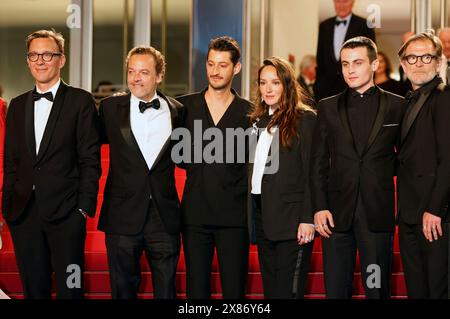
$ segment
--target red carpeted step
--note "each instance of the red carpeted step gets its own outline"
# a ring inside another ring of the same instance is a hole
[[[107,256],[106,251],[86,251],[85,256],[85,267],[86,271],[108,271]],[[18,272],[14,252],[10,251],[0,252],[0,273],[9,272]],[[310,272],[319,273],[323,272],[322,254],[318,252],[314,252],[312,258]],[[257,273],[260,272],[258,257],[257,252],[250,252],[249,257],[249,272],[253,272]],[[394,264],[393,273],[399,273],[403,272],[399,253],[394,253]],[[186,271],[184,256],[183,250],[181,251],[177,271],[182,272]],[[149,267],[144,255],[142,255],[141,266],[142,271],[150,271]],[[219,267],[216,255],[213,261],[212,272],[219,272]],[[361,271],[358,258],[355,267],[355,272],[359,272]]]
[[[104,241],[104,234],[97,230],[98,221],[109,164],[109,150],[107,146],[103,146],[101,151],[102,157],[102,176],[99,182],[99,191],[96,217],[88,219],[87,225],[86,252],[86,271],[85,275],[86,289],[86,299],[110,299],[109,275],[107,271],[107,259]],[[0,253],[0,287],[14,298],[23,298],[22,289],[13,251],[13,246],[7,226],[5,225],[2,235],[3,241],[3,249]],[[315,299],[324,298],[323,269],[321,247],[321,239],[315,239],[314,248],[306,298]],[[250,246],[248,285],[248,298],[257,299],[263,298],[262,286],[256,246]],[[398,245],[398,236],[395,236],[394,247],[394,273],[392,277],[392,293],[394,298],[403,298],[406,294]],[[140,298],[152,298],[151,276],[148,266],[143,256],[141,263],[143,274]],[[185,271],[184,254],[181,252],[177,276],[178,298],[185,298]],[[220,278],[218,274],[218,265],[216,256],[213,261],[212,282],[213,298],[221,298]],[[362,284],[360,278],[360,266],[357,260],[355,274],[355,298],[364,298]],[[177,168],[175,172],[177,189],[180,197],[182,193],[186,177],[185,171]]]
[[[109,276],[108,272],[86,272],[84,276],[85,280],[85,288],[88,293],[110,293]],[[16,293],[21,293],[22,289],[20,279],[18,273],[3,273],[0,282],[2,288],[7,294]],[[308,278],[307,295],[319,295],[324,294],[323,274],[319,273],[310,273]],[[249,295],[259,294],[263,294],[262,281],[259,273],[248,273],[247,290]],[[393,274],[391,283],[393,296],[406,296],[406,289],[402,274]],[[140,289],[140,293],[147,293],[152,292],[151,273],[143,271]],[[221,293],[220,278],[218,273],[213,272],[211,275],[211,282],[212,292],[217,293]],[[360,274],[356,273],[354,277],[354,295],[363,295],[364,291],[361,280]],[[177,293],[186,293],[185,273],[177,273]]]

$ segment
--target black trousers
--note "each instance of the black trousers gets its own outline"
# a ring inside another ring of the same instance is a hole
[[[411,225],[403,222],[400,215],[399,222],[399,237],[400,249],[408,296],[409,298],[432,299],[445,299],[449,298],[449,278],[448,274],[449,270],[449,223],[442,224],[443,236],[436,241],[430,242],[427,241],[422,231],[422,225]]]
[[[141,280],[141,272],[140,261],[144,251],[151,270],[154,299],[174,299],[176,296],[176,271],[179,258],[180,246],[180,236],[167,233],[158,212],[152,204],[150,204],[148,215],[144,226],[142,232],[134,236],[107,234],[105,238],[108,257],[108,262],[110,274],[110,280],[113,299],[137,299]]]
[[[389,232],[373,232],[369,230],[361,202],[358,200],[352,228],[349,232],[333,232],[329,239],[322,238],[324,277],[327,298],[336,299],[348,299],[352,298],[354,272],[357,249],[359,254],[361,269],[361,275],[366,297],[372,299],[385,299],[390,298],[391,290],[390,291],[391,270],[392,272],[393,238],[394,234]]]
[[[50,299],[52,291],[52,273],[55,272],[56,284],[56,294],[58,299],[83,299],[83,291],[84,250],[86,233],[86,218],[75,209],[64,219],[54,223],[45,222],[40,216],[38,208],[33,195],[23,216],[17,221],[13,223],[8,223],[14,245],[15,253],[23,288],[25,299]]]
[[[201,226],[185,225],[183,232],[183,245],[185,257],[187,274],[187,298],[192,299],[207,299],[211,297],[211,276],[212,262],[214,255],[214,248],[216,248],[220,272],[220,276],[223,299],[241,299],[245,298],[248,268],[249,241],[247,228],[222,227],[212,226]]]
[[[255,206],[256,238],[258,249],[258,255],[264,290],[264,295],[266,299],[283,299],[304,298],[305,291],[313,247],[313,242],[305,245],[299,246],[297,240],[271,241],[266,238],[263,227],[260,201],[260,197],[254,196]]]

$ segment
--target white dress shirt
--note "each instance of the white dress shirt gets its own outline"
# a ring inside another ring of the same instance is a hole
[[[265,128],[262,132],[258,140],[255,152],[255,156],[253,168],[252,181],[252,188],[251,193],[256,195],[261,193],[261,185],[268,156],[273,137],[272,133],[275,133],[278,129],[277,127],[273,127],[270,134]],[[269,115],[273,115],[273,111],[269,108]]]
[[[41,99],[34,102],[34,120],[35,134],[36,154],[38,154],[40,146],[44,133],[48,120],[53,104],[53,103],[45,98],[41,98]],[[55,85],[51,87],[48,91],[44,92],[40,90],[36,87],[36,91],[41,94],[48,93],[46,92],[51,92],[54,100],[57,92],[61,82],[60,79]]]
[[[336,20],[339,21],[346,21],[345,25],[342,23],[338,25],[335,25],[334,30],[334,51],[336,59],[336,61],[340,61],[340,51],[345,39],[350,22],[352,14],[351,14],[344,18],[341,18],[337,17]]]
[[[130,115],[131,129],[149,169],[151,169],[156,159],[170,135],[172,131],[172,127],[170,110],[167,102],[155,93],[155,94],[151,101],[158,98],[160,103],[160,108],[157,110],[153,108],[149,108],[144,111],[144,113],[141,113],[139,107],[139,102],[142,101],[133,95],[131,95],[130,104]]]

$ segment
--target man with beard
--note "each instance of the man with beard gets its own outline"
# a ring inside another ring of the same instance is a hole
[[[401,127],[401,139],[398,160],[398,177],[399,215],[398,219],[400,250],[405,276],[408,298],[448,298],[448,249],[450,217],[448,211],[450,188],[450,145],[448,141],[450,134],[450,110],[449,106],[450,91],[438,76],[442,61],[442,44],[438,37],[428,33],[421,33],[410,38],[402,47],[398,53],[402,66],[414,89],[407,96],[408,106]]]
[[[215,247],[217,252],[221,277],[221,285],[224,298],[244,298],[248,267],[248,251],[249,247],[247,223],[247,178],[246,163],[239,163],[235,160],[227,162],[228,157],[225,148],[232,140],[228,141],[225,133],[227,129],[246,129],[249,125],[248,114],[251,106],[250,102],[241,98],[231,87],[233,79],[241,70],[239,44],[231,37],[221,37],[212,40],[209,45],[206,64],[207,77],[209,84],[207,88],[201,92],[181,97],[178,99],[186,108],[185,126],[194,137],[194,127],[201,126],[202,137],[206,130],[220,132],[224,139],[219,142],[225,151],[220,153],[216,148],[211,156],[218,160],[211,161],[206,158],[183,163],[187,173],[187,177],[182,204],[184,226],[182,232],[187,274],[187,297],[197,299],[210,298],[211,293],[210,288],[211,268]],[[192,144],[194,148],[200,147],[206,151],[206,141],[194,141]],[[237,154],[234,148],[233,159]]]

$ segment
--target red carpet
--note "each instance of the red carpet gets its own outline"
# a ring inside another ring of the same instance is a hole
[[[110,298],[109,275],[107,269],[107,261],[104,242],[104,234],[96,230],[99,214],[93,219],[89,219],[87,226],[88,231],[86,243],[86,263],[85,282],[86,298],[92,298],[105,299]],[[0,252],[0,288],[12,298],[23,298],[21,283],[16,265],[12,242],[6,225],[2,233],[3,243],[3,248]],[[321,240],[316,238],[306,298],[324,298],[324,288],[321,249]],[[263,298],[262,283],[259,268],[256,247],[252,246],[250,250],[250,265],[249,269],[247,297],[254,299]],[[392,278],[392,298],[405,298],[406,292],[398,246],[398,239],[396,235],[394,246],[394,266]],[[142,298],[152,298],[152,289],[150,271],[143,257],[142,262],[142,270],[143,274],[140,292]],[[177,276],[178,297],[184,299],[186,290],[184,256],[182,251],[178,265]],[[98,208],[100,207],[103,197],[103,192],[108,166],[108,147],[102,147],[102,167],[103,173],[100,183],[100,188],[98,200]],[[218,272],[217,260],[215,258],[212,273],[212,284],[213,298],[221,298],[220,280]],[[354,294],[355,298],[362,298],[364,293],[360,278],[360,268],[357,262],[355,273],[355,283]],[[176,170],[178,192],[181,197],[185,180],[184,171]]]

